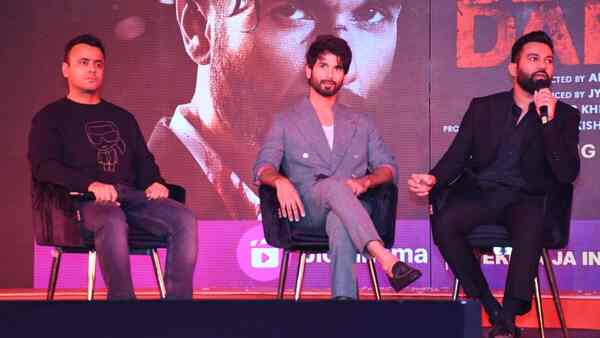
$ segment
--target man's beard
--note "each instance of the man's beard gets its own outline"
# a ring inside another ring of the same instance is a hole
[[[517,82],[521,88],[527,92],[532,95],[538,90],[542,88],[549,88],[551,84],[551,79],[548,74],[544,71],[539,71],[534,73],[530,75],[523,72],[517,69],[518,74],[517,75]],[[535,79],[536,75],[540,74],[546,75],[542,78]]]
[[[210,88],[214,110],[224,127],[239,136],[243,143],[255,147],[260,144],[260,139],[270,120],[274,105],[263,102],[258,102],[264,95],[256,85],[249,80],[241,66],[243,60],[240,55],[233,55],[222,52],[217,54],[211,66],[210,77]],[[263,108],[259,109],[259,103]]]
[[[308,82],[310,86],[318,93],[322,96],[325,97],[330,97],[334,96],[338,93],[342,86],[341,82],[340,84],[339,84],[334,81],[321,81],[317,82],[311,74],[311,76]],[[326,89],[321,86],[324,82],[331,82],[333,85],[332,89]]]

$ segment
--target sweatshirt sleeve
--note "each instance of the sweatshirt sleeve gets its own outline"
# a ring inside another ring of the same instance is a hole
[[[135,150],[134,158],[135,156],[136,183],[137,187],[144,190],[152,184],[156,182],[166,185],[165,181],[161,176],[159,168],[156,163],[154,155],[149,150],[139,126],[133,115],[130,115],[133,122]]]
[[[30,163],[32,176],[35,180],[60,185],[71,191],[85,192],[90,184],[94,181],[92,177],[85,176],[82,172],[68,166],[64,163],[62,154],[63,142],[60,132],[55,121],[51,116],[53,111],[42,110],[33,117],[28,140],[28,158]]]

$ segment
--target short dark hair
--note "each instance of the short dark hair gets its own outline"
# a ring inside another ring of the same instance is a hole
[[[522,36],[513,44],[511,54],[511,62],[516,63],[520,56],[520,54],[525,44],[532,42],[537,42],[545,44],[550,48],[554,54],[554,47],[552,39],[543,31],[533,31]]]
[[[95,47],[99,48],[105,57],[105,50],[101,40],[97,37],[91,34],[83,34],[75,37],[66,43],[64,51],[64,62],[68,63],[69,59],[69,54],[73,47],[78,44],[84,44]]]
[[[347,74],[349,70],[352,58],[352,53],[350,47],[344,39],[331,35],[319,35],[310,46],[306,54],[306,63],[311,68],[313,67],[320,55],[328,52],[340,58],[345,74]]]

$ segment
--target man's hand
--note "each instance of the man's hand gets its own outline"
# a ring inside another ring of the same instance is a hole
[[[368,190],[371,185],[371,182],[368,176],[364,176],[360,178],[354,178],[346,180],[346,184],[350,187],[352,191],[355,196],[358,196]]]
[[[117,203],[118,194],[114,186],[112,185],[99,182],[92,182],[88,187],[88,191],[93,193],[97,202],[108,202]]]
[[[550,122],[554,118],[555,114],[555,109],[557,100],[552,94],[551,90],[548,88],[544,88],[539,90],[534,93],[534,102],[538,115],[540,115],[540,106],[547,106],[548,110],[548,118],[546,122]]]
[[[299,221],[301,217],[305,217],[305,212],[304,207],[299,195],[291,182],[285,177],[281,176],[275,180],[275,187],[277,192],[277,196],[280,206],[280,212],[281,216],[287,218],[291,221]]]
[[[436,183],[436,177],[432,175],[426,174],[412,174],[408,181],[409,190],[413,192],[418,196],[428,196],[429,192],[433,187]]]
[[[169,190],[163,185],[160,183],[156,182],[151,185],[145,190],[146,197],[150,200],[165,198],[168,198],[169,194]]]

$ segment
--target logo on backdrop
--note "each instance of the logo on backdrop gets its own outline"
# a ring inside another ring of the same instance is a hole
[[[279,276],[280,250],[269,246],[265,241],[262,225],[251,228],[243,234],[238,244],[237,251],[237,257],[238,263],[242,271],[249,277],[258,281],[268,281],[275,280]]]
[[[596,157],[597,153],[597,148],[595,144],[580,144],[579,146],[580,154],[583,159],[592,159]]]

